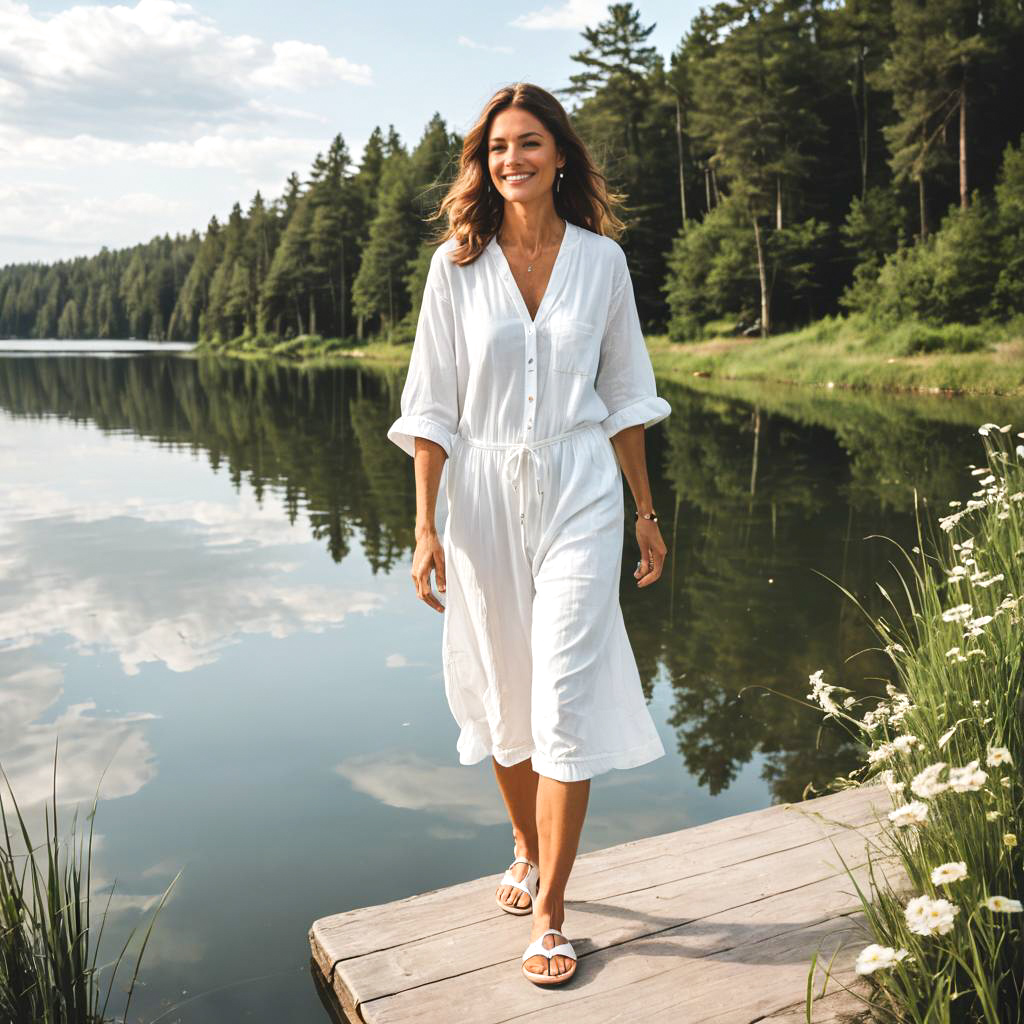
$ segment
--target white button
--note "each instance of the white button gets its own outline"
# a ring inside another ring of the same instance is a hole
[[[532,334],[534,331],[534,327],[532,326],[531,325],[528,329],[528,333]]]
[[[533,357],[529,357],[528,359],[528,363],[532,363],[533,361]]]

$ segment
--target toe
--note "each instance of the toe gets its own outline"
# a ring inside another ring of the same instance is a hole
[[[533,973],[542,974],[547,973],[547,963],[546,958],[536,955],[526,960],[526,968]]]

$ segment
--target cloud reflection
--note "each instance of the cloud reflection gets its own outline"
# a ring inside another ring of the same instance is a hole
[[[63,692],[63,672],[54,665],[28,664],[23,652],[0,654],[0,759],[20,806],[28,811],[47,802],[52,795],[54,746],[58,736],[57,795],[59,804],[90,803],[103,774],[100,796],[102,800],[134,794],[155,775],[154,755],[145,736],[143,723],[157,716],[144,712],[97,716],[94,701],[70,705],[48,721],[39,720],[58,703]]]
[[[346,759],[336,766],[335,771],[349,782],[353,788],[391,807],[442,814],[453,820],[480,826],[488,826],[506,823],[507,817],[493,778],[458,763],[437,764],[416,753],[409,752],[392,755],[374,754],[357,755]]]
[[[0,652],[21,649],[62,633],[72,638],[74,652],[85,655],[115,651],[125,675],[136,675],[146,662],[161,662],[174,672],[187,672],[216,661],[221,650],[247,634],[267,634],[280,639],[299,632],[320,632],[339,625],[353,612],[372,613],[384,603],[383,594],[287,580],[298,561],[263,560],[260,549],[283,544],[309,543],[308,531],[292,527],[282,509],[260,508],[241,500],[235,505],[212,502],[143,503],[140,498],[78,507],[66,496],[48,488],[0,489],[0,515],[7,520],[0,534],[0,578],[8,585],[0,589]]]

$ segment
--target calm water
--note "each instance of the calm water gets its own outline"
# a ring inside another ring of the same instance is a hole
[[[148,947],[133,1019],[198,1022],[327,1020],[310,975],[306,929],[320,916],[503,871],[513,847],[489,762],[460,767],[439,664],[442,617],[416,600],[408,577],[415,498],[411,460],[384,436],[396,413],[404,372],[274,369],[158,351],[110,356],[0,356],[0,757],[23,806],[37,817],[48,794],[55,737],[60,743],[59,794],[65,813],[90,798],[106,769],[97,819],[99,892],[113,891],[111,940],[145,921],[173,874],[184,870]],[[869,533],[914,543],[913,492],[920,493],[927,523],[972,486],[967,464],[982,456],[975,426],[987,420],[1022,422],[1021,410],[1002,402],[874,399],[755,387],[727,395],[662,384],[674,414],[647,434],[655,501],[672,557],[660,584],[637,592],[629,575],[636,545],[627,530],[621,600],[649,702],[669,755],[647,766],[595,778],[581,852],[795,799],[859,763],[848,738],[801,705],[810,672],[875,693],[886,666],[873,655],[844,659],[874,642],[861,616],[826,576],[873,603],[874,580],[891,579],[892,547]]]

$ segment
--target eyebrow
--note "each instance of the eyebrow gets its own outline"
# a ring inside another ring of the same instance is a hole
[[[532,130],[520,134],[519,137],[521,139],[526,137],[530,135],[536,135],[540,137],[541,133],[534,130]],[[505,141],[504,137],[500,136],[493,136],[489,142]]]

